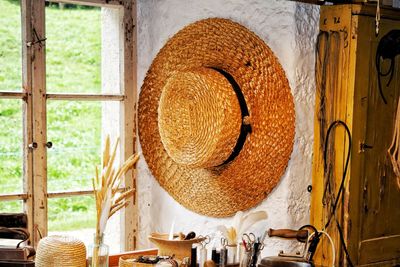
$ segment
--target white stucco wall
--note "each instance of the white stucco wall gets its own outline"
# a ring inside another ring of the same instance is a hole
[[[253,231],[260,233],[267,228],[297,228],[309,222],[310,193],[307,192],[307,187],[311,182],[312,147],[313,141],[313,116],[315,91],[314,82],[314,53],[315,41],[318,31],[319,7],[311,5],[281,0],[138,0],[138,88],[141,86],[147,70],[159,50],[169,38],[186,25],[201,19],[211,17],[221,17],[231,19],[245,26],[254,32],[267,43],[279,59],[287,75],[295,101],[296,117],[296,132],[294,148],[288,167],[281,181],[271,194],[259,205],[251,210],[264,210],[268,212],[269,218]],[[218,219],[202,216],[189,211],[176,202],[160,187],[148,168],[143,157],[138,164],[139,228],[139,248],[153,247],[147,240],[147,236],[154,231],[169,232],[172,221],[176,219],[175,227],[177,231],[187,232],[192,230],[198,233],[207,234],[215,230],[215,226],[223,223],[229,225],[233,218]],[[262,255],[276,255],[280,249],[288,249],[291,243],[275,239],[267,239],[267,244]]]

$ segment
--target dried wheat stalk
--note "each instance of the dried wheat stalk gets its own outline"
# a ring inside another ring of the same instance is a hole
[[[105,231],[107,220],[119,210],[129,204],[128,198],[134,194],[134,189],[131,189],[117,196],[118,189],[122,182],[125,174],[131,169],[137,161],[139,157],[137,154],[131,156],[115,171],[114,165],[119,138],[114,146],[112,153],[110,155],[110,139],[107,135],[103,156],[102,170],[100,175],[97,166],[96,169],[96,174],[93,180],[93,186],[95,198],[97,215],[96,230],[96,235],[99,236]]]

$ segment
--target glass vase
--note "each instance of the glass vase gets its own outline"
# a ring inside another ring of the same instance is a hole
[[[103,234],[97,235],[95,233],[94,238],[94,243],[88,246],[88,266],[91,267],[108,267],[109,265],[109,246],[103,243]]]

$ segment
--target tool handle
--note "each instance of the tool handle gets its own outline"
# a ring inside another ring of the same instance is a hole
[[[308,231],[306,230],[301,230],[283,229],[270,229],[268,230],[268,234],[270,237],[274,237],[289,238],[295,238],[299,240],[306,240],[308,237]]]

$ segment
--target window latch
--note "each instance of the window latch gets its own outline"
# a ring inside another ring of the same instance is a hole
[[[32,143],[28,145],[28,148],[32,150],[37,148],[38,146],[36,142],[32,142]]]
[[[362,143],[360,140],[359,147],[359,153],[362,153],[366,151],[366,149],[371,149],[374,147],[371,145],[366,144],[363,140]]]
[[[33,142],[27,146],[29,147],[27,148],[32,149],[36,149],[38,146],[37,142]],[[52,142],[48,142],[45,144],[47,148],[52,148],[53,145]]]

